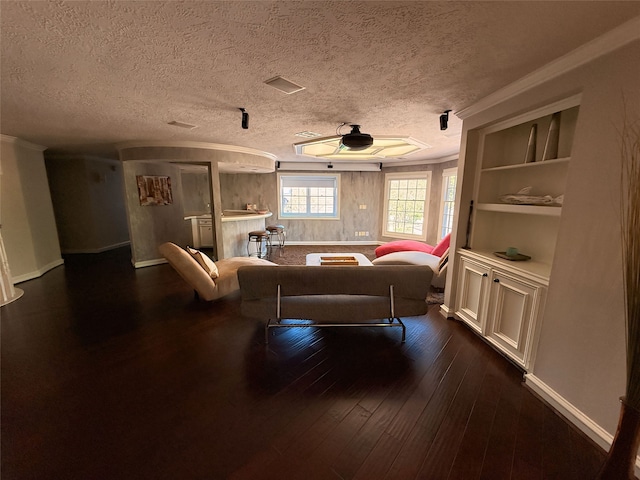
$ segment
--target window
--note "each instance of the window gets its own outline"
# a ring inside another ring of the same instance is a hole
[[[385,193],[384,214],[385,222],[383,235],[400,238],[422,240],[426,240],[426,232],[429,192],[431,177],[431,172],[413,172],[409,173],[394,173],[385,175]]]
[[[293,175],[279,174],[279,218],[339,219],[339,194],[340,174],[309,175],[299,174]]]
[[[457,178],[457,168],[452,168],[448,169],[445,169],[442,174],[442,208],[440,214],[439,240],[451,232],[453,225],[455,202],[455,198]]]

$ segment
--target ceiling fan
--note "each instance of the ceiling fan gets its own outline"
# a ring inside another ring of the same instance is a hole
[[[372,136],[366,133],[360,133],[360,125],[355,124],[351,124],[352,131],[341,136],[340,144],[352,151],[357,151],[366,149],[372,145],[374,140]],[[345,123],[338,128],[338,132],[341,127],[348,124]]]

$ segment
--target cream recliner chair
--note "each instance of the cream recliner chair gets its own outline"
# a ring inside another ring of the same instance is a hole
[[[207,301],[212,301],[239,290],[239,285],[237,275],[237,270],[240,266],[251,265],[271,265],[276,266],[276,264],[264,259],[253,257],[232,257],[214,262],[203,253],[193,249],[184,249],[171,242],[166,242],[159,246],[159,252],[177,272],[195,291],[198,298]]]

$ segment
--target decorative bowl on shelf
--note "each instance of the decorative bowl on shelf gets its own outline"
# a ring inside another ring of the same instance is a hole
[[[265,214],[269,212],[269,210],[267,209],[259,209],[255,210],[256,213],[261,214]]]
[[[525,255],[518,253],[514,255],[507,255],[506,251],[502,251],[504,252],[494,252],[494,256],[495,255],[500,258],[512,261],[523,261],[530,260],[532,256]]]
[[[500,197],[501,202],[508,204],[517,205],[551,206],[558,206],[562,205],[561,200],[560,202],[549,195],[543,196],[522,195],[516,194],[508,194]]]

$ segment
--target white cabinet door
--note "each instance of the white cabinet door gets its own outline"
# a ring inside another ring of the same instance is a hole
[[[535,317],[542,299],[543,287],[494,270],[491,275],[491,284],[490,299],[487,316],[487,324],[486,337],[500,349],[527,369],[531,347],[531,341],[534,336]]]
[[[199,224],[199,246],[209,247],[213,247],[213,241],[212,224],[209,222],[204,222]]]
[[[484,334],[484,322],[487,299],[488,278],[490,270],[489,267],[462,257],[460,264],[458,290],[456,304],[456,315],[479,333]]]

